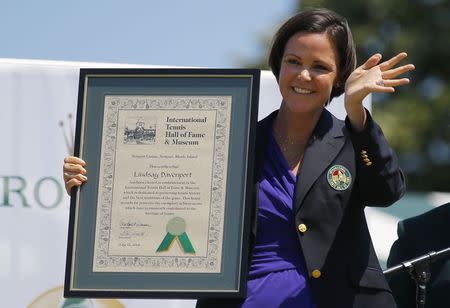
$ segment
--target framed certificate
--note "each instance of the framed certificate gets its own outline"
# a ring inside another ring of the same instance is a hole
[[[75,154],[87,162],[88,180],[81,188],[72,191],[64,295],[70,297],[163,298],[242,297],[245,293],[248,255],[249,220],[253,186],[253,163],[260,74],[259,70],[239,69],[81,69],[76,130]]]

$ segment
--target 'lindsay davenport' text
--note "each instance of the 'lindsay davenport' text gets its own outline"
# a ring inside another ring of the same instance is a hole
[[[145,177],[154,179],[163,178],[176,178],[180,179],[187,178],[191,178],[192,176],[192,172],[179,173],[173,172],[167,172],[163,171],[159,172],[145,171],[134,171],[133,174],[134,177]]]

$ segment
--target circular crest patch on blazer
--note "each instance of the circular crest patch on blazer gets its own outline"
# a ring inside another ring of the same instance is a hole
[[[350,186],[351,182],[351,175],[348,169],[345,167],[341,165],[334,165],[328,170],[327,175],[327,179],[330,186],[336,190],[340,191],[345,190]]]

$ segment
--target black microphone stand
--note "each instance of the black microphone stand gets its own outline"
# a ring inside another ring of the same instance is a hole
[[[382,272],[386,275],[396,272],[400,270],[407,270],[409,273],[411,278],[415,281],[416,285],[416,308],[425,308],[426,290],[426,285],[430,278],[431,277],[430,264],[434,261],[440,258],[450,256],[450,247],[439,251],[438,252],[432,251],[426,254],[410,260],[403,262],[400,264],[393,267],[387,269]]]

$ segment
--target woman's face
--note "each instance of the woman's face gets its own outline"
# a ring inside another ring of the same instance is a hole
[[[299,32],[291,37],[286,45],[282,59],[279,77],[279,86],[281,94],[283,98],[283,103],[288,110],[295,113],[311,113],[320,112],[329,99],[333,85],[337,77],[337,54],[333,45],[326,33],[313,33]]]

